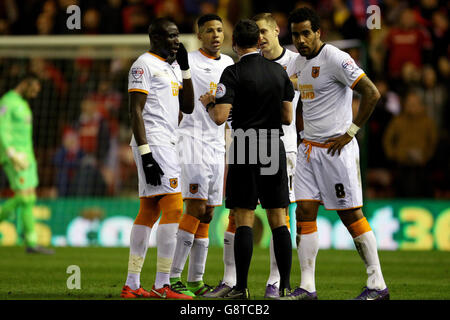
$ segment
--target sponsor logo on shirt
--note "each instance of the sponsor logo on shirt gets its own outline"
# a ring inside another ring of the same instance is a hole
[[[179,92],[179,84],[175,82],[171,81],[172,92],[173,96],[178,96]]]
[[[217,88],[217,84],[215,82],[211,81],[210,84],[210,92],[211,94],[215,94],[215,92]]]
[[[141,78],[144,73],[144,70],[141,68],[139,67],[135,67],[131,69],[131,73],[132,75],[136,80]]]
[[[315,97],[314,89],[312,84],[300,84],[299,86],[299,90],[301,95],[301,99],[303,100],[307,100],[314,99]]]
[[[353,60],[349,59],[342,62],[342,67],[347,70],[349,71],[353,71],[355,68],[355,66]]]

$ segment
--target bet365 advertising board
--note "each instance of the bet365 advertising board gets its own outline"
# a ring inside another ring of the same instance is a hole
[[[57,199],[53,200],[39,199],[33,211],[35,217],[39,244],[46,246],[77,246],[128,247],[132,225],[139,208],[138,200],[110,198],[75,199]],[[418,200],[411,201],[397,200],[372,200],[365,203],[363,210],[377,238],[379,249],[384,250],[443,250],[450,251],[450,201]],[[327,211],[321,206],[318,217],[318,226],[320,249],[353,249],[354,245],[350,235],[335,211]],[[10,246],[22,244],[20,213],[0,223],[0,246]],[[228,224],[228,210],[223,206],[216,208],[209,232],[210,246],[223,246],[223,236]],[[254,241],[257,246],[269,247],[271,233],[264,210],[258,206],[254,228]],[[295,248],[295,233],[296,227],[295,210],[296,204],[291,204],[290,209],[290,222],[293,244]],[[157,224],[153,227],[149,246],[155,246]]]

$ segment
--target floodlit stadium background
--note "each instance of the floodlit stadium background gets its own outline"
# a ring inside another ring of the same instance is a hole
[[[352,1],[324,0],[320,1],[180,0],[111,0],[107,1],[41,0],[6,0],[0,2],[0,95],[4,94],[24,71],[31,70],[40,76],[43,87],[41,94],[32,102],[35,150],[39,171],[38,203],[34,210],[40,244],[59,246],[128,246],[131,226],[138,209],[136,169],[129,146],[131,134],[128,118],[127,75],[132,62],[149,47],[147,29],[154,17],[170,16],[180,28],[181,38],[189,51],[197,49],[199,44],[195,34],[194,21],[200,14],[216,12],[224,19],[225,40],[222,52],[236,58],[231,49],[231,36],[233,25],[240,18],[248,18],[259,12],[272,12],[279,23],[281,44],[293,50],[287,24],[288,13],[297,6],[309,5],[317,9],[322,18],[322,40],[348,51],[376,84],[383,97],[364,129],[358,135],[361,151],[361,167],[365,198],[364,210],[376,234],[380,249],[427,249],[450,250],[450,195],[448,81],[450,71],[448,39],[448,6],[446,1]],[[353,242],[335,213],[321,209],[318,220],[321,248],[353,248]],[[21,245],[21,227],[16,218],[0,223],[0,246]],[[221,246],[227,222],[227,209],[219,207],[213,220],[210,233],[212,246]],[[418,118],[408,117],[404,126],[392,124],[397,117],[405,117],[405,100],[411,90],[419,97],[421,113]],[[270,231],[263,211],[259,208],[254,242],[263,247],[269,246]],[[387,141],[388,127],[400,136],[411,136],[413,143],[428,135],[427,144],[398,147]],[[380,7],[380,29],[367,29],[367,19],[373,15],[366,12],[367,4]],[[80,7],[80,29],[69,30],[66,23],[73,13],[65,10],[74,4]],[[417,120],[428,116],[436,129],[436,134],[411,130]],[[12,195],[5,174],[0,170],[0,203]],[[291,225],[295,225],[295,203],[291,208]],[[356,95],[353,103],[356,109],[359,101]]]

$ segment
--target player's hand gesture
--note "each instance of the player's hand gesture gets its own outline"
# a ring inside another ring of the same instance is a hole
[[[155,185],[156,186],[161,185],[161,176],[165,174],[164,173],[161,169],[157,162],[154,159],[151,152],[149,153],[143,154],[141,155],[143,168],[146,179],[147,184]]]
[[[206,92],[206,93],[202,95],[199,97],[199,101],[201,101],[202,105],[205,107],[210,103],[212,102],[215,103],[215,96],[210,93],[211,92]]]
[[[176,54],[176,59],[179,65],[180,65],[180,69],[184,71],[189,69],[188,54],[186,49],[183,44],[183,43],[180,42],[180,44]]]
[[[324,143],[327,144],[331,143],[331,144],[328,148],[327,152],[329,155],[330,151],[332,157],[337,152],[339,156],[341,152],[341,151],[345,145],[349,143],[353,138],[349,135],[346,133],[338,137],[334,138],[330,138]]]

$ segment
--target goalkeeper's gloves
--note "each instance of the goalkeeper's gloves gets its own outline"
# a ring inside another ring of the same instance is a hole
[[[186,49],[183,44],[184,43],[180,43],[179,47],[176,54],[176,59],[179,65],[180,65],[180,69],[183,71],[185,71],[189,70],[188,54]]]
[[[154,159],[147,143],[138,147],[141,155],[142,161],[143,169],[146,179],[146,183],[156,186],[161,185],[161,177],[164,173],[158,164]]]
[[[13,147],[8,147],[6,151],[8,157],[11,161],[13,165],[14,169],[18,171],[26,169],[29,165],[29,163],[27,159],[27,155],[25,153],[16,151]]]

